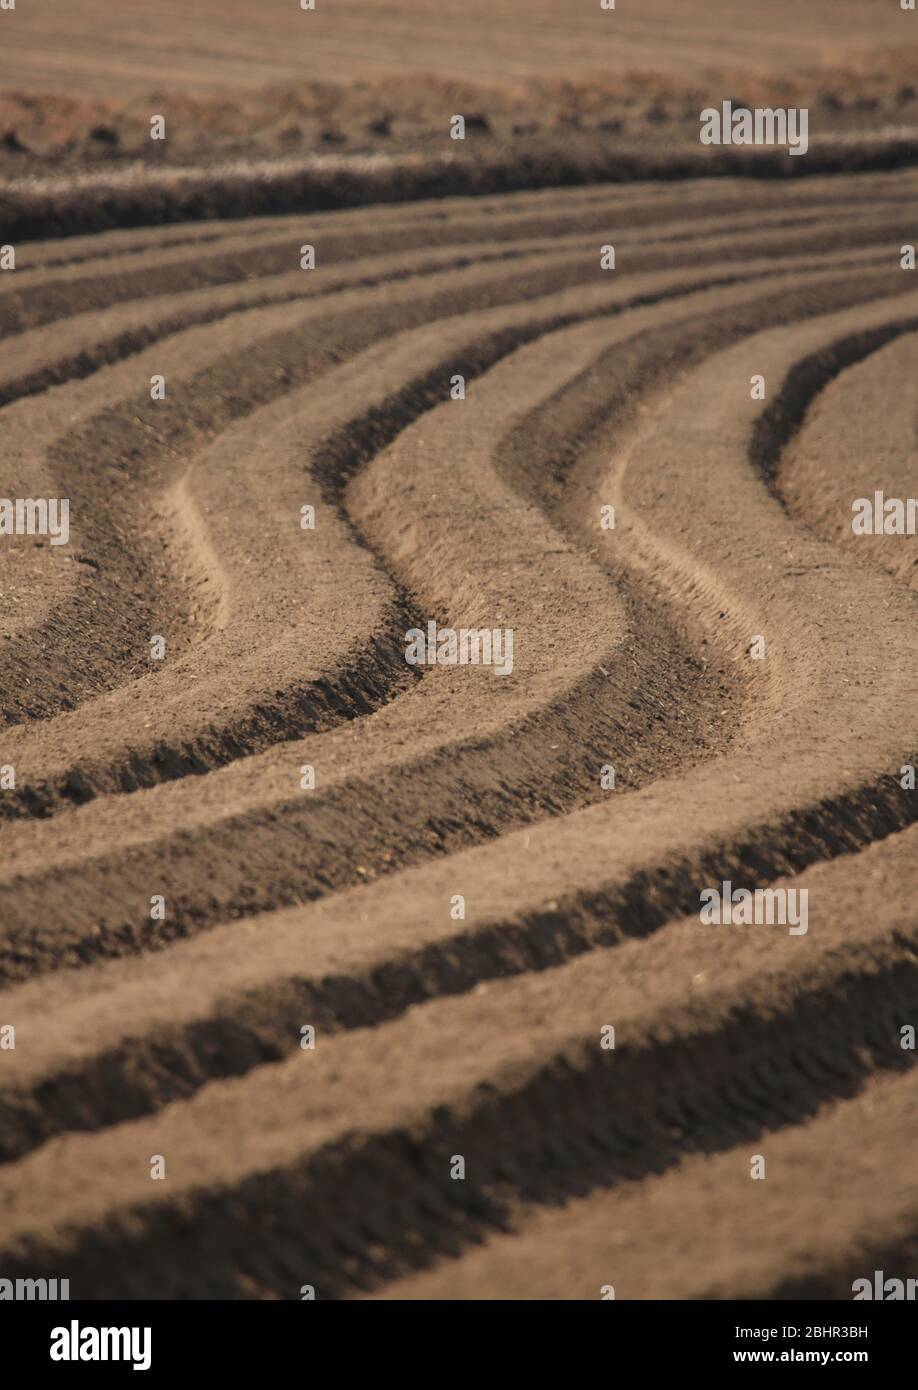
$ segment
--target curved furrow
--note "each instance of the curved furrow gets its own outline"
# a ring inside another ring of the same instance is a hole
[[[897,324],[893,330],[853,335],[829,354],[802,362],[775,405],[775,427],[760,445],[761,465],[793,516],[813,526],[819,534],[847,547],[849,553],[868,564],[880,566],[912,590],[918,589],[916,418],[914,398],[909,386],[918,370],[918,335]],[[779,452],[774,446],[775,437],[783,443],[792,429],[793,435]]]
[[[611,1285],[616,1299],[852,1299],[864,1277],[873,1289],[875,1270],[905,1275],[914,1269],[918,1213],[913,1175],[899,1157],[911,1150],[918,1077],[913,1073],[869,1084],[861,1095],[820,1112],[809,1121],[719,1154],[691,1156],[663,1176],[570,1200],[560,1211],[539,1211],[508,1221],[509,1232],[490,1234],[479,1248],[383,1286],[376,1298],[420,1300],[600,1299]],[[759,1151],[765,1160],[766,1181],[750,1184],[751,1157]]]
[[[141,228],[23,243],[16,265],[23,272],[54,270],[100,261],[105,257],[179,246],[199,246],[215,243],[236,231],[246,230],[246,220],[234,223],[220,222],[180,225],[150,229]],[[13,287],[6,285],[3,292],[8,292]]]

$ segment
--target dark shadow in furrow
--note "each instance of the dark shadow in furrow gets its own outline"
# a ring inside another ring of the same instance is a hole
[[[854,1281],[860,1279],[868,1279],[873,1297],[877,1299],[875,1273],[881,1271],[884,1285],[886,1280],[918,1280],[918,1219],[897,1238],[891,1238],[881,1241],[864,1236],[859,1240],[855,1251],[844,1255],[803,1276],[789,1277],[758,1295],[774,1300],[795,1300],[852,1301],[855,1296]],[[888,1154],[889,1165],[911,1163],[914,1154],[910,1151]],[[889,1301],[894,1288],[885,1286],[881,1295],[883,1301]]]
[[[253,1176],[226,1189],[190,1191],[174,1207],[143,1205],[75,1235],[72,1253],[43,1249],[39,1242],[20,1245],[4,1263],[6,1277],[70,1277],[74,1296],[93,1298],[240,1298],[263,1294],[296,1299],[303,1281],[314,1285],[319,1299],[353,1295],[461,1253],[491,1234],[511,1230],[521,1204],[551,1206],[670,1170],[688,1154],[723,1152],[783,1127],[808,1121],[825,1102],[851,1098],[878,1072],[902,1072],[914,1064],[899,1045],[899,1029],[918,1009],[918,958],[914,939],[900,943],[905,958],[875,970],[843,976],[812,990],[778,1013],[739,1006],[715,1029],[603,1053],[595,1039],[554,1057],[515,1089],[501,1089],[499,1081],[481,1084],[454,1110],[445,1104],[377,1136],[354,1133],[291,1165]],[[450,1180],[451,1156],[466,1157],[466,1181]]]
[[[918,330],[918,316],[854,332],[794,364],[788,373],[778,393],[757,419],[751,437],[749,456],[773,494],[784,506],[784,500],[775,483],[781,455],[802,424],[809,406],[826,386],[845,369],[862,361],[898,337]],[[795,516],[795,521],[801,525],[801,518]]]
[[[172,249],[205,247],[232,234],[228,227],[219,225],[213,232],[195,234],[191,227],[186,235],[168,238],[156,245],[148,240],[130,241],[116,246],[109,242],[105,252],[110,256],[136,254],[153,254]],[[69,268],[100,260],[103,253],[99,250],[98,237],[93,237],[87,249],[73,254],[72,243],[65,241],[60,243],[63,253],[49,258],[20,260],[19,267],[25,273],[43,272],[48,270]],[[52,242],[54,238],[47,238],[45,244]]]
[[[398,601],[390,606],[381,633],[375,634],[343,664],[333,678],[323,677],[307,683],[292,681],[276,692],[274,701],[257,701],[250,705],[243,716],[221,727],[215,724],[200,736],[169,743],[162,741],[142,750],[126,750],[122,758],[100,768],[77,762],[59,781],[39,780],[21,784],[0,799],[0,822],[28,818],[48,818],[68,808],[83,805],[103,794],[127,794],[162,783],[204,774],[284,742],[300,739],[372,713],[420,679],[420,672],[404,663],[404,643],[398,635],[421,621],[411,609],[401,590],[397,590]]]

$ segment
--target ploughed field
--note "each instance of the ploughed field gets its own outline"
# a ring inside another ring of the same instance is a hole
[[[913,496],[918,293],[899,253],[915,236],[916,172],[765,182],[723,179],[550,191],[120,232],[17,246],[16,273],[0,275],[0,432],[5,496],[70,499],[70,543],[8,535],[0,547],[0,762],[16,776],[0,795],[0,1027],[15,1026],[15,1049],[0,1052],[0,1269],[5,1277],[70,1277],[72,1297],[338,1297],[594,1297],[850,1296],[855,1277],[914,1271],[918,1218],[912,1160],[918,1079],[900,1030],[918,1022],[918,796],[901,769],[918,763],[915,537],[852,534],[855,498]],[[722,884],[808,890],[808,930],[700,922],[700,892]],[[405,663],[406,631],[438,625],[513,629],[513,669]],[[765,1158],[767,1181],[750,1180],[752,1156]]]

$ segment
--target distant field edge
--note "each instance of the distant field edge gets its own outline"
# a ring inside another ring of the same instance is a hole
[[[0,242],[11,243],[79,235],[113,229],[327,210],[445,197],[472,196],[579,185],[737,176],[771,179],[893,170],[918,165],[918,131],[858,137],[840,136],[814,143],[804,157],[791,157],[784,148],[679,148],[649,152],[638,148],[509,147],[486,154],[473,150],[446,154],[324,155],[259,163],[243,162],[206,167],[155,168],[139,164],[108,171],[53,179],[23,178],[0,184]]]

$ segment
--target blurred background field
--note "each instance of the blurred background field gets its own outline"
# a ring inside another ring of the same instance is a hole
[[[183,164],[234,158],[274,158],[322,151],[399,152],[443,146],[453,112],[467,115],[471,137],[525,147],[558,136],[644,142],[655,147],[696,140],[699,107],[728,97],[738,104],[796,104],[811,107],[811,139],[823,128],[861,134],[918,127],[918,14],[902,11],[892,0],[619,0],[615,11],[603,11],[598,0],[474,0],[451,4],[422,0],[316,0],[315,11],[302,11],[297,0],[18,0],[17,9],[0,13],[0,174],[10,176],[142,160]],[[149,140],[149,117],[155,113],[167,116],[168,140]]]

